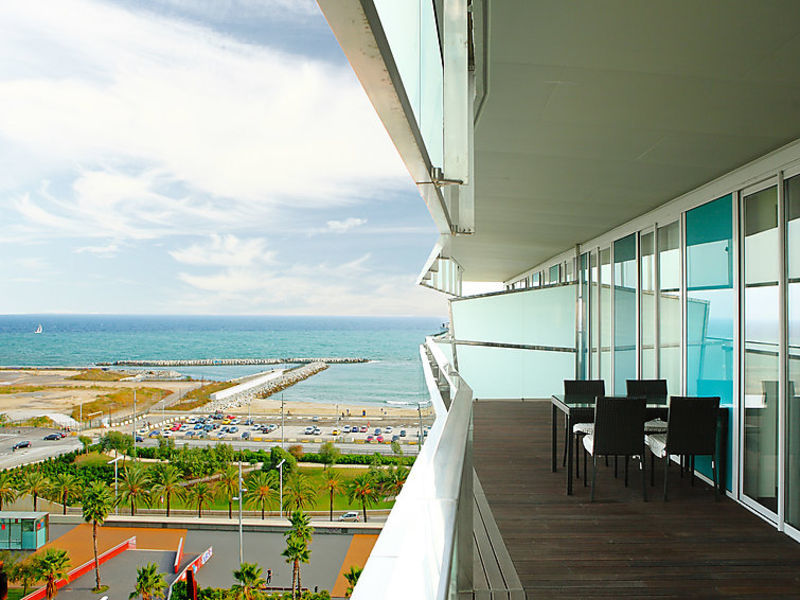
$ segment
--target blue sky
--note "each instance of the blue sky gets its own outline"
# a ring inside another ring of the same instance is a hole
[[[315,3],[307,0],[127,0],[31,1],[0,4],[0,188],[0,313],[116,313],[445,315],[444,301],[437,293],[414,286],[414,279],[438,236],[424,204]]]

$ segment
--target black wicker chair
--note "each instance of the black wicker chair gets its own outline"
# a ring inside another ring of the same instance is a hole
[[[605,385],[603,380],[564,380],[564,394],[566,402],[583,402],[587,404],[594,404],[597,397],[605,395]],[[574,424],[573,431],[576,440],[575,445],[575,453],[576,477],[580,477],[580,473],[578,457],[578,450],[581,437],[591,431],[592,422],[579,422]],[[563,461],[563,465],[566,466],[567,454],[567,446],[569,439],[569,423],[567,420],[565,434],[565,443]]]
[[[720,397],[690,397],[672,396],[669,406],[668,429],[666,433],[649,434],[645,436],[647,445],[651,451],[651,478],[654,465],[654,457],[664,458],[664,500],[668,500],[668,475],[670,455],[689,456],[690,476],[694,482],[694,457],[707,455],[712,457],[712,475],[716,499],[718,499],[718,470],[716,450],[717,446],[716,439]]]
[[[640,379],[638,380],[627,380],[626,385],[627,395],[630,397],[645,397],[648,404],[661,404],[666,406],[668,401],[667,388],[667,381],[662,379]],[[645,422],[645,433],[666,433],[667,429],[667,423],[660,419],[655,419]]]
[[[594,497],[598,455],[609,455],[630,457],[639,456],[641,461],[643,501],[647,501],[647,491],[644,454],[645,448],[644,426],[646,411],[646,402],[645,398],[613,397],[597,397],[595,408],[595,419],[593,432],[583,438],[584,451],[592,455],[592,478],[590,498],[593,502]]]

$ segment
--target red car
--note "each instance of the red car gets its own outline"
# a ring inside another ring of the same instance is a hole
[[[375,441],[379,443],[383,443],[384,441],[384,439],[382,435],[378,435],[375,439]]]
[[[374,439],[372,435],[368,435],[366,439],[366,443],[370,443],[373,442]]]
[[[362,433],[366,433],[367,431],[367,427],[364,425],[363,425],[359,428],[359,432]]]

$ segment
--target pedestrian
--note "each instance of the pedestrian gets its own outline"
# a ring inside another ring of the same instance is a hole
[[[269,569],[267,570],[266,583],[269,584],[271,583],[272,573],[271,569]]]

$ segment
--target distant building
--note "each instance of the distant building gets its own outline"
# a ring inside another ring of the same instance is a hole
[[[0,550],[37,550],[49,541],[49,513],[45,512],[0,511]]]

